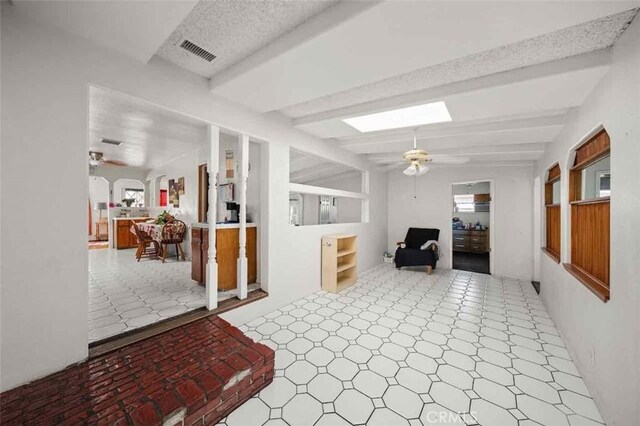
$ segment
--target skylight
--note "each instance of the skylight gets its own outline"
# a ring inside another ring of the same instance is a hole
[[[367,132],[390,129],[418,126],[423,125],[451,121],[452,119],[444,101],[439,101],[432,103],[393,110],[351,118],[343,119],[343,121],[361,132]]]

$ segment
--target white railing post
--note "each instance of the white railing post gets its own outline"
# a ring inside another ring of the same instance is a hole
[[[207,168],[209,175],[209,183],[208,204],[207,219],[209,232],[208,239],[208,262],[206,268],[206,303],[207,309],[211,310],[217,308],[218,300],[217,296],[218,284],[218,267],[216,259],[216,227],[217,205],[217,181],[219,165],[219,145],[220,129],[215,126],[208,126],[208,139],[210,152],[208,157]]]
[[[242,134],[238,141],[239,145],[240,159],[239,188],[239,195],[238,199],[240,207],[239,216],[239,256],[237,262],[237,275],[238,299],[246,299],[248,292],[248,262],[246,254],[246,198],[247,184],[249,169],[249,137]]]

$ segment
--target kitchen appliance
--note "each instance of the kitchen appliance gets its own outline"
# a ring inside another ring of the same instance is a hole
[[[227,221],[228,222],[233,222],[235,223],[239,221],[238,217],[239,215],[239,210],[240,206],[238,203],[232,202],[226,202],[227,211],[229,212],[229,217]]]

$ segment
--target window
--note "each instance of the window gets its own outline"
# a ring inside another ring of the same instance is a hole
[[[547,173],[547,179],[545,185],[545,207],[546,229],[546,245],[543,250],[555,261],[559,264],[560,260],[561,232],[560,188],[561,174],[560,166],[557,163],[549,169]]]
[[[570,173],[569,197],[571,212],[571,262],[565,265],[566,269],[602,300],[606,302],[610,296],[610,197],[611,192],[610,177],[610,138],[604,128],[575,150],[575,156]]]
[[[142,207],[144,206],[144,189],[125,188],[123,200],[126,199],[132,199],[134,200],[132,204],[133,206]]]
[[[454,195],[454,212],[475,212],[475,201],[474,194],[464,194],[460,195]]]

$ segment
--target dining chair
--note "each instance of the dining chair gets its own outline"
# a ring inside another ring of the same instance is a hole
[[[135,255],[138,263],[142,257],[147,257],[157,259],[161,252],[159,243],[150,236],[144,231],[135,223],[133,223],[132,228],[138,240],[138,245],[137,250]]]
[[[173,222],[165,224],[162,229],[162,235],[160,243],[161,247],[161,257],[163,264],[167,255],[169,245],[175,245],[176,249],[176,255],[178,260],[186,260],[182,246],[187,227],[185,223],[179,220],[174,220]]]

